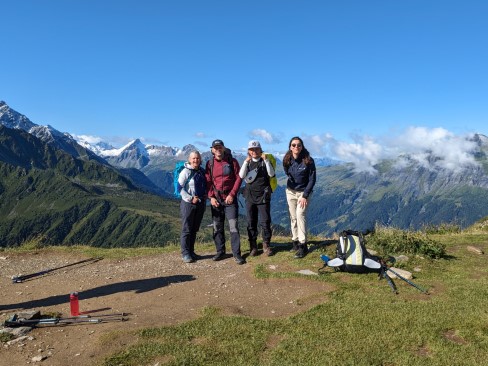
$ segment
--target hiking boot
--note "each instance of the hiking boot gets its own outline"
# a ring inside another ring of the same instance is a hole
[[[250,244],[250,253],[249,255],[253,257],[258,255],[259,254],[258,252],[257,243],[255,241],[251,241]]]
[[[307,244],[299,244],[297,253],[295,254],[294,258],[299,259],[303,258],[304,257],[308,254],[308,249]]]
[[[268,256],[268,257],[273,255],[274,254],[271,248],[269,243],[267,243],[263,242],[263,251],[266,256]]]
[[[299,248],[299,242],[297,241],[293,241],[292,244],[292,249],[291,247],[290,252],[297,252]]]
[[[240,255],[236,255],[235,257],[234,255],[235,262],[239,265],[245,264],[246,262],[242,256]]]
[[[194,261],[203,259],[203,257],[199,255],[198,255],[195,253],[191,253],[190,255],[191,257]]]
[[[250,254],[249,255],[253,257],[258,256],[259,252],[258,254],[258,250],[257,248],[253,248],[250,250]]]
[[[182,257],[184,263],[190,263],[194,262],[194,259],[189,255],[185,255],[184,257],[183,255],[183,259]]]
[[[219,261],[225,258],[225,253],[223,252],[218,252],[213,258],[212,256],[212,260],[215,261]]]

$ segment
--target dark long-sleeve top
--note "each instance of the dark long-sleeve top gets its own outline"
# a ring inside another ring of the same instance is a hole
[[[290,166],[286,167],[284,165],[284,170],[288,178],[287,183],[287,187],[295,191],[304,192],[303,197],[306,198],[312,193],[314,186],[316,182],[316,169],[315,164],[312,158],[310,158],[311,162],[307,165],[300,158],[296,160],[292,157],[291,159]]]

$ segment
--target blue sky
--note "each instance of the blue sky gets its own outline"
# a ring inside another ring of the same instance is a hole
[[[488,0],[387,0],[301,1],[279,0],[242,1],[52,0],[1,0],[2,18],[0,29],[2,41],[0,99],[38,124],[50,124],[60,131],[103,138],[121,146],[130,139],[140,138],[145,142],[179,147],[191,143],[204,150],[214,138],[221,138],[233,150],[245,149],[248,139],[258,138],[267,151],[284,152],[292,135],[302,136],[313,155],[336,157],[368,164],[403,144],[412,150],[453,144],[472,132],[487,134],[488,106]]]

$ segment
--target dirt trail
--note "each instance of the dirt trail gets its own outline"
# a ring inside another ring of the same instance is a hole
[[[130,313],[127,321],[36,328],[27,334],[33,338],[0,349],[0,365],[13,366],[30,364],[34,356],[45,356],[42,365],[65,366],[94,365],[115,349],[108,349],[102,344],[103,336],[114,330],[128,330],[154,326],[173,325],[198,317],[204,307],[210,306],[220,308],[224,314],[249,316],[259,318],[276,318],[289,316],[305,310],[318,303],[323,302],[331,288],[329,284],[301,279],[279,279],[257,280],[252,274],[253,267],[258,263],[263,263],[272,270],[280,270],[279,264],[269,266],[267,257],[262,256],[245,265],[239,266],[230,258],[213,263],[210,252],[196,263],[184,264],[177,253],[117,260],[104,259],[94,263],[89,263],[54,271],[47,275],[16,284],[12,283],[10,276],[21,273],[25,274],[58,267],[85,259],[74,255],[45,252],[38,254],[14,254],[0,260],[1,271],[0,286],[2,293],[0,304],[0,316],[2,320],[25,309],[38,309],[43,313],[61,313],[63,317],[69,317],[69,293],[79,291],[80,312],[92,312],[91,316],[95,318],[97,314]],[[121,339],[116,342],[122,347],[128,340]]]

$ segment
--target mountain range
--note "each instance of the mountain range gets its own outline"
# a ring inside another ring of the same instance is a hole
[[[161,234],[161,225],[165,226],[164,240],[177,241],[179,227],[177,202],[171,198],[173,181],[172,172],[176,161],[185,159],[189,152],[197,149],[191,144],[181,148],[143,144],[137,139],[119,149],[103,142],[92,144],[82,138],[61,132],[50,126],[36,125],[25,116],[13,110],[4,102],[0,100],[0,138],[2,143],[0,153],[0,238],[8,238],[7,245],[17,245],[34,238],[49,242],[82,243],[107,246],[163,244],[149,228]],[[476,163],[455,169],[447,169],[435,164],[425,165],[407,155],[379,162],[374,167],[375,173],[357,171],[353,165],[326,158],[317,159],[317,182],[311,200],[308,216],[309,233],[330,235],[344,229],[371,230],[377,223],[401,228],[416,229],[429,225],[452,223],[465,227],[488,215],[488,157],[488,137],[477,133],[470,140],[476,147],[472,153]],[[273,223],[286,228],[289,224],[285,193],[286,181],[278,155],[277,173],[279,185],[272,198]],[[114,231],[122,217],[132,222],[139,222],[138,230],[145,232],[142,236],[130,231],[135,240]],[[203,151],[202,156],[204,161],[211,157],[210,151]],[[432,154],[427,157],[433,162],[442,158]],[[235,157],[242,163],[245,155],[234,153]],[[162,217],[167,215],[168,220],[163,223]]]

